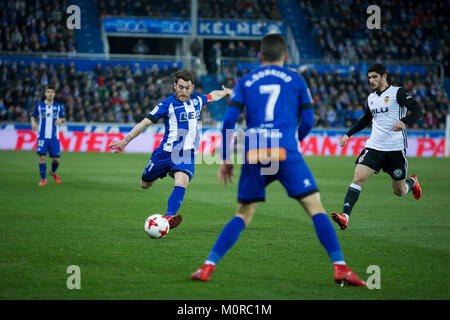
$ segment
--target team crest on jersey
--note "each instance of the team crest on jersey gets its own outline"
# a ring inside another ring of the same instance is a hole
[[[387,103],[389,102],[389,96],[387,96],[384,98],[384,102]]]
[[[393,172],[394,177],[399,178],[401,177],[403,173],[402,169],[395,169]]]

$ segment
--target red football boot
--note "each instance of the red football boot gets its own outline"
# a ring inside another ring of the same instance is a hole
[[[334,265],[334,281],[340,286],[358,286],[367,287],[367,283],[362,280],[349,268],[345,265]]]
[[[415,199],[418,200],[421,198],[422,190],[419,183],[418,179],[416,175],[411,175],[411,178],[415,180],[415,183],[413,187],[412,186],[412,191]]]
[[[45,179],[43,180],[37,185],[42,186],[48,185],[47,184],[47,180]]]
[[[206,282],[209,281],[210,277],[214,271],[215,267],[215,265],[209,264],[203,264],[201,268],[191,275],[191,280],[195,280],[204,281]]]
[[[348,221],[344,214],[339,214],[336,212],[332,212],[331,216],[333,220],[337,223],[342,230],[345,230],[348,226]]]
[[[61,183],[60,177],[55,173],[50,173],[56,183],[59,183],[57,184]]]
[[[166,216],[166,218],[169,222],[170,229],[172,229],[176,227],[181,223],[182,219],[182,215],[178,214],[170,216]]]

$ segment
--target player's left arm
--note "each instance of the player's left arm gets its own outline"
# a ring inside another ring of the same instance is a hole
[[[233,91],[232,89],[227,88],[222,85],[223,90],[216,90],[212,91],[207,95],[211,97],[211,100],[212,102],[217,101],[221,99],[227,95],[231,95]]]
[[[301,84],[300,95],[300,121],[301,119],[300,125],[298,129],[298,138],[301,142],[308,134],[314,125],[314,103],[309,89],[306,83],[303,78],[299,78],[301,79],[300,86]]]
[[[314,105],[312,104],[305,104],[301,106],[300,117],[301,121],[300,125],[298,129],[298,137],[299,141],[302,141],[308,134],[313,127],[314,125]]]
[[[418,120],[423,117],[423,113],[418,104],[412,97],[405,89],[401,87],[397,92],[397,101],[400,106],[405,106],[411,113],[405,117],[401,119],[393,125],[392,130],[395,131],[399,131],[406,128],[407,124],[409,126],[413,124]]]
[[[55,125],[59,125],[67,121],[66,120],[65,118],[59,118],[55,120]]]
[[[54,123],[55,125],[59,125],[65,122],[66,120],[64,110],[63,104],[62,106],[61,104],[59,112],[58,119],[56,119]]]

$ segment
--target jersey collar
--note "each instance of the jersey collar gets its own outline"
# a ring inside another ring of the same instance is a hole
[[[381,96],[382,93],[389,89],[391,85],[389,83],[388,86],[384,90],[380,92],[376,91],[374,92],[379,96]]]

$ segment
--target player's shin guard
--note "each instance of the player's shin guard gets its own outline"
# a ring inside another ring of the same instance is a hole
[[[360,192],[362,187],[353,183],[349,186],[344,202],[343,213],[349,215],[350,215],[351,212],[353,208],[359,197]]]
[[[405,195],[411,190],[412,190],[415,184],[415,180],[414,179],[410,177],[411,178],[406,179],[406,183],[405,181],[406,186],[406,190],[404,195]]]
[[[320,242],[326,250],[333,264],[345,264],[344,257],[334,229],[329,219],[325,213],[317,213],[312,218],[317,236]]]
[[[41,178],[41,180],[46,180],[46,163],[39,163],[39,170]]]
[[[206,261],[204,262],[210,263],[217,264],[219,261],[236,242],[238,239],[241,233],[245,228],[245,224],[244,220],[240,217],[234,216],[228,223],[224,228],[220,234],[213,247]]]
[[[51,166],[51,172],[52,174],[56,173],[57,170],[59,166],[59,162],[57,161],[52,161]]]
[[[175,186],[173,191],[171,195],[168,200],[168,206],[166,214],[166,217],[175,215],[178,211],[181,205],[184,198],[185,192],[186,189],[180,186]]]

